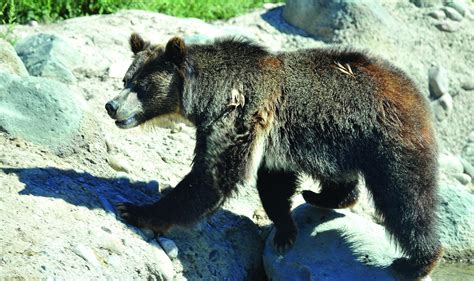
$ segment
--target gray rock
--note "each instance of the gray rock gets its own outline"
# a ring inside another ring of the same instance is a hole
[[[157,240],[163,249],[170,258],[173,259],[177,257],[179,252],[178,248],[175,243],[175,242],[170,239],[163,237],[159,237]]]
[[[454,174],[459,174],[463,173],[464,169],[463,165],[460,159],[461,158],[455,157],[457,156],[446,154],[440,154],[438,160],[440,168],[441,171],[445,173],[453,175]]]
[[[429,16],[436,19],[441,20],[445,19],[446,17],[446,15],[444,11],[442,10],[436,10],[434,11],[433,11],[429,13],[428,12],[428,16]]]
[[[118,172],[122,172],[129,173],[133,170],[127,160],[123,157],[117,154],[113,154],[115,155],[110,155],[108,156],[107,161],[111,168]]]
[[[18,54],[24,63],[30,74],[34,76],[38,76],[50,78],[69,84],[76,82],[76,79],[71,70],[80,65],[82,58],[79,52],[60,38],[54,35],[41,33],[26,38],[17,43],[15,47]]]
[[[15,50],[12,45],[8,42],[0,38],[0,71],[4,71],[21,76],[28,76],[29,74],[20,58],[18,56]]]
[[[456,261],[467,261],[474,256],[474,225],[474,195],[468,191],[456,181],[450,181],[446,178],[441,178],[439,188],[439,192],[441,200],[438,212],[440,237],[444,248],[444,257]]]
[[[141,231],[143,235],[142,235],[147,242],[148,240],[148,242],[154,239],[155,237],[155,233],[150,229],[144,228],[140,228],[140,232]]]
[[[95,254],[93,250],[89,247],[82,244],[78,244],[74,249],[73,247],[73,252],[82,258],[86,261],[91,265],[97,268],[98,266],[99,268],[99,263]]]
[[[447,32],[454,32],[460,29],[461,25],[459,23],[450,21],[444,21],[435,25],[439,30]]]
[[[148,270],[150,270],[151,275],[155,275],[153,276],[157,278],[157,280],[170,281],[173,280],[174,272],[174,267],[170,259],[166,254],[161,247],[157,242],[153,240],[153,241],[149,242],[150,246],[151,244],[155,250],[155,254],[157,262],[155,263],[151,269],[149,266]]]
[[[78,134],[80,127],[83,113],[75,94],[63,84],[52,80],[42,78],[32,77],[21,78],[18,76],[0,72],[0,129],[8,133],[13,136],[20,137],[33,142],[41,144],[54,149],[62,149],[66,146],[70,145],[74,136]]]
[[[467,1],[461,0],[448,0],[446,3],[447,6],[452,8],[462,15],[464,16],[469,9],[469,4]]]
[[[473,178],[474,180],[474,166],[469,163],[469,162],[462,158],[461,157],[461,162],[463,165],[464,169],[464,173],[470,176],[472,180]]]
[[[461,87],[463,89],[467,91],[471,91],[474,90],[474,77],[473,79],[466,81],[462,82]]]
[[[442,1],[440,0],[409,0],[418,7],[428,7],[437,6],[442,4]]]
[[[274,231],[268,236],[263,256],[265,270],[270,280],[366,280],[369,275],[371,280],[395,280],[387,268],[395,258],[400,257],[387,235],[383,227],[346,210],[323,210],[304,204],[295,209],[293,213],[299,232],[293,247],[282,256],[277,254],[274,250],[272,243]]]
[[[443,9],[445,12],[448,18],[455,21],[462,21],[463,17],[463,15],[458,12],[458,11],[453,8],[449,7],[443,7]]]
[[[451,95],[447,94],[436,100],[431,103],[431,104],[434,114],[438,121],[442,121],[446,119],[450,114],[452,110],[453,106],[452,98]]]
[[[448,74],[445,68],[441,66],[433,66],[428,70],[429,88],[431,97],[434,99],[440,98],[442,96],[449,93],[449,81]]]
[[[474,132],[473,131],[470,135],[466,144],[463,148],[461,154],[462,158],[463,158],[472,165],[474,165],[474,140],[472,140],[473,136],[474,136]]]
[[[468,175],[464,173],[459,173],[461,174],[453,174],[453,177],[460,183],[465,186],[471,183],[471,177]]]
[[[453,99],[451,95],[450,94],[446,94],[442,96],[437,100],[437,101],[448,114],[449,115],[453,109]]]
[[[388,25],[393,26],[394,19],[376,0],[361,0],[360,1],[346,0],[315,1],[311,0],[287,0],[283,14],[284,19],[293,25],[304,30],[310,34],[329,42],[333,41],[339,30],[351,27],[369,32],[376,32],[380,26]]]

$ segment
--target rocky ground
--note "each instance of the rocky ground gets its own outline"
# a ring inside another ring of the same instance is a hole
[[[154,233],[125,225],[115,215],[113,204],[121,201],[148,202],[158,199],[166,189],[171,188],[189,171],[194,143],[194,129],[186,123],[168,123],[161,127],[119,130],[105,113],[104,104],[121,90],[122,77],[132,59],[127,39],[134,30],[155,43],[164,43],[172,36],[183,36],[188,44],[209,42],[219,36],[244,36],[276,51],[325,46],[336,44],[364,49],[386,58],[406,71],[417,83],[431,103],[435,116],[442,152],[440,156],[440,230],[446,253],[444,262],[457,262],[456,267],[444,265],[432,277],[436,280],[465,280],[472,277],[474,257],[474,200],[472,180],[474,176],[474,6],[466,1],[424,1],[420,8],[408,1],[365,1],[339,1],[320,7],[302,9],[289,0],[286,6],[268,5],[256,11],[229,20],[210,23],[141,11],[123,11],[110,15],[83,17],[48,25],[32,23],[15,27],[12,35],[16,41],[14,48],[7,41],[0,41],[0,240],[0,277],[50,278],[193,280],[254,280],[265,278],[264,270],[275,281],[298,275],[303,281],[324,276],[329,280],[340,280],[346,276],[378,276],[383,280],[391,277],[383,268],[398,254],[384,234],[366,193],[360,203],[349,212],[322,213],[302,207],[295,212],[302,234],[291,253],[284,258],[276,256],[265,242],[271,227],[252,186],[242,187],[240,193],[215,214],[190,229],[175,229],[165,237],[155,237]],[[302,186],[318,185],[303,177]],[[339,260],[348,265],[344,270],[338,268]],[[6,33],[8,27],[0,25],[0,33]],[[308,20],[308,13],[321,15]],[[301,198],[296,196],[295,207],[301,203]]]

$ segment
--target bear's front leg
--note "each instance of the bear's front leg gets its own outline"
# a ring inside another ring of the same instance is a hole
[[[238,183],[246,179],[256,169],[255,165],[260,162],[255,160],[256,140],[256,133],[250,132],[237,133],[231,120],[223,119],[215,122],[210,130],[205,131],[197,130],[195,157],[192,171],[168,194],[156,203],[149,205],[138,206],[126,203],[118,205],[117,209],[121,216],[130,224],[141,227],[149,228],[159,233],[165,232],[174,225],[186,226],[196,222],[201,218],[217,209],[232,192],[236,187]]]
[[[218,190],[214,186],[208,179],[202,178],[194,169],[168,194],[154,204],[142,205],[141,206],[128,203],[122,203],[117,205],[117,210],[122,218],[128,223],[135,226],[150,229],[157,233],[165,233],[172,225],[188,225],[195,222],[200,218],[216,209],[223,200],[223,194]]]

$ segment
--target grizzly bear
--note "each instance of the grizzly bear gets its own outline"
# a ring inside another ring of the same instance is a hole
[[[241,39],[221,39],[209,44],[186,45],[182,39],[174,37],[164,46],[150,44],[135,33],[129,39],[134,59],[123,80],[124,88],[120,94],[106,104],[106,110],[119,128],[129,128],[137,126],[159,116],[174,115],[182,116],[196,126],[196,143],[192,170],[173,190],[156,203],[139,206],[127,203],[119,204],[117,208],[122,217],[132,225],[149,228],[162,234],[175,225],[189,225],[216,210],[236,189],[239,184],[254,177],[264,209],[276,228],[274,247],[282,253],[291,246],[297,234],[297,229],[290,213],[290,198],[294,194],[299,172],[307,174],[321,181],[321,192],[303,191],[303,196],[307,203],[323,208],[347,208],[356,203],[358,196],[357,182],[362,175],[388,231],[395,239],[406,257],[396,259],[390,267],[403,279],[416,280],[428,275],[441,256],[442,251],[436,230],[437,182],[437,148],[429,106],[413,82],[400,70],[382,59],[349,49],[307,49],[291,52],[272,53],[257,45]]]

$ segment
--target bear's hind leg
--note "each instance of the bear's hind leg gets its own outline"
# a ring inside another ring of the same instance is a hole
[[[353,206],[357,201],[359,193],[357,186],[357,179],[346,182],[338,182],[326,180],[321,180],[321,193],[316,193],[309,190],[304,190],[302,193],[304,200],[308,203],[317,207],[328,209],[336,209],[347,208]]]
[[[368,165],[364,172],[368,189],[372,193],[376,209],[384,219],[386,228],[398,243],[406,257],[395,260],[391,267],[403,280],[418,280],[429,274],[442,256],[442,248],[437,235],[435,210],[437,205],[437,166],[435,154],[428,151],[422,153],[411,151],[403,151],[394,149],[391,159],[379,159],[379,163]]]
[[[272,171],[264,167],[260,167],[258,171],[257,186],[260,198],[263,206],[269,218],[273,221],[276,231],[273,243],[277,252],[281,253],[290,248],[296,239],[297,229],[290,213],[291,207],[291,201],[290,197],[294,194],[296,188],[297,176],[294,172],[282,171]]]

